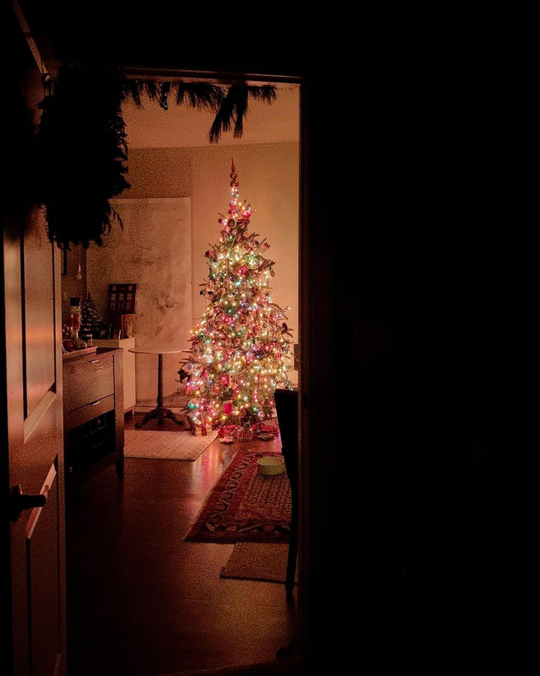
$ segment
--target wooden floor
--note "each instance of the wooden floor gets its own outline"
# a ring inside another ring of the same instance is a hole
[[[236,449],[246,444],[224,445],[216,441],[195,461],[126,459],[125,480],[118,481],[113,468],[109,468],[83,485],[67,504],[67,552],[68,664],[70,676],[152,676],[190,670],[226,667],[275,660],[277,651],[292,643],[295,630],[297,597],[288,602],[283,584],[220,578],[220,571],[230,556],[233,545],[182,542],[207,494],[229,463]],[[277,441],[251,443],[249,448],[279,449],[281,444]]]

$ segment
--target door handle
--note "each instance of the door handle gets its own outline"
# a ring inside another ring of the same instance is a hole
[[[45,486],[42,492],[37,495],[27,495],[23,494],[22,489],[20,485],[16,485],[12,489],[11,493],[10,516],[12,522],[16,522],[23,511],[33,509],[37,507],[43,507],[47,502],[49,487]]]

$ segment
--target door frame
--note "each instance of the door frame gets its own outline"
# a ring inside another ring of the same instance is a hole
[[[320,615],[321,591],[324,584],[324,552],[329,536],[325,529],[330,505],[330,447],[329,440],[331,425],[328,405],[332,372],[327,336],[332,334],[331,265],[320,265],[328,250],[329,235],[324,212],[317,207],[326,203],[324,195],[314,192],[310,177],[315,173],[318,183],[321,179],[321,169],[312,163],[310,144],[313,113],[317,111],[314,88],[309,87],[316,80],[311,70],[297,75],[279,74],[232,73],[226,71],[166,70],[135,68],[125,68],[128,74],[172,76],[224,83],[240,82],[278,84],[288,83],[298,85],[300,90],[299,199],[299,297],[306,301],[299,303],[299,344],[300,348],[299,389],[299,526],[298,599],[299,607],[297,639],[300,656],[308,656],[308,663],[319,653]],[[41,61],[51,73],[57,72],[58,65],[50,57],[50,50],[43,35],[39,35],[39,49],[32,38],[32,53],[41,53]],[[316,115],[316,131],[321,131],[321,117]]]
[[[329,476],[329,455],[319,454],[319,463],[314,462],[313,449],[321,445],[317,441],[320,431],[308,403],[316,401],[315,392],[320,390],[321,378],[326,384],[329,367],[315,369],[315,364],[329,364],[327,351],[328,343],[315,327],[315,322],[319,322],[319,327],[324,324],[322,313],[329,311],[330,304],[326,285],[329,279],[328,273],[312,262],[311,252],[317,243],[317,233],[308,227],[310,202],[308,186],[309,160],[309,149],[307,79],[305,75],[267,75],[221,71],[212,72],[176,69],[165,70],[128,67],[124,71],[132,77],[180,78],[219,84],[246,83],[256,85],[266,84],[270,85],[289,84],[298,86],[300,103],[299,184],[300,188],[298,221],[299,229],[298,254],[298,298],[308,298],[308,303],[299,302],[299,346],[300,350],[298,387],[299,393],[299,524],[298,563],[298,605],[299,609],[295,639],[300,658],[310,652],[318,652],[311,636],[310,623],[315,616],[317,603],[310,600],[310,585],[313,557],[317,555],[313,542],[312,533],[315,528],[320,529],[320,520],[312,522],[313,506],[328,513],[328,498],[321,499],[325,494],[325,483]],[[319,413],[326,416],[327,408],[325,403]],[[318,373],[317,378],[310,378],[310,373]],[[311,310],[316,305],[318,311],[315,315]]]

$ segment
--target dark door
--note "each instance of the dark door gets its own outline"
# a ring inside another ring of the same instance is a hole
[[[32,161],[30,151],[39,116],[38,103],[44,94],[40,71],[20,28],[11,16],[2,31],[10,50],[4,107],[7,117],[3,130],[4,167],[7,171],[3,204],[3,242],[0,269],[3,285],[0,304],[1,341],[5,350],[0,367],[0,396],[2,400],[2,477],[9,492],[9,537],[5,528],[4,551],[10,559],[11,579],[5,583],[11,603],[6,605],[6,618],[11,629],[11,672],[16,676],[53,676],[65,674],[65,613],[63,459],[60,251],[49,242],[43,214],[31,206]]]

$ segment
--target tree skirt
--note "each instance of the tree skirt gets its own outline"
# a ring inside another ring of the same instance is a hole
[[[185,541],[192,542],[234,543],[241,542],[267,542],[286,543],[289,539],[291,516],[291,500],[290,483],[285,472],[275,475],[259,475],[257,464],[258,458],[274,454],[249,451],[237,451],[230,464],[211,491]]]

